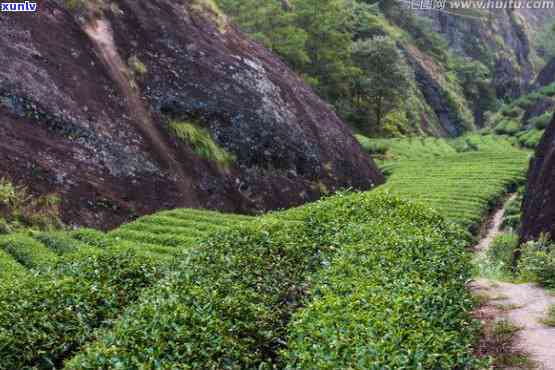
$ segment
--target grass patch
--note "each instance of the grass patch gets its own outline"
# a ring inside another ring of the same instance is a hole
[[[57,195],[52,194],[41,196],[32,196],[27,187],[14,184],[13,182],[6,178],[0,178],[0,234],[10,233],[21,229],[25,229],[29,228],[45,230],[62,228],[63,225],[60,219],[60,206],[61,200]]]
[[[169,125],[170,132],[177,138],[183,142],[191,146],[194,152],[201,157],[212,161],[225,168],[230,166],[235,162],[235,157],[222,148],[213,140],[209,131],[190,122],[182,122],[172,121]]]
[[[493,358],[493,364],[494,368],[507,368],[530,369],[536,368],[534,363],[529,358],[527,354],[515,351],[514,346],[515,335],[521,329],[506,319],[502,319],[496,321],[485,330],[485,339],[488,351]]]
[[[542,323],[549,326],[554,327],[555,327],[555,305],[552,305],[549,309],[549,310],[545,319],[542,320]]]
[[[148,71],[148,70],[145,64],[139,60],[139,58],[135,55],[134,55],[129,58],[128,62],[129,68],[130,68],[134,75],[138,75],[140,76],[145,75]]]

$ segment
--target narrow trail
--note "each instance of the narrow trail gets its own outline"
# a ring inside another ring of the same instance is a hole
[[[515,349],[528,355],[531,361],[535,363],[538,368],[544,370],[555,370],[555,328],[544,325],[541,320],[545,318],[550,306],[555,304],[555,297],[542,288],[532,284],[515,284],[492,280],[478,279],[472,283],[471,289],[476,292],[481,293],[491,298],[496,297],[495,304],[508,308],[503,310],[502,315],[520,329],[516,336]],[[486,252],[497,235],[501,234],[501,227],[506,205],[514,198],[514,194],[502,208],[495,213],[486,234],[475,248],[477,253],[482,254]]]
[[[123,61],[116,48],[111,27],[109,23],[106,19],[98,19],[93,22],[89,23],[84,27],[84,31],[93,43],[98,56],[103,62],[118,86],[125,99],[131,119],[149,143],[159,159],[162,165],[166,166],[170,173],[177,176],[176,183],[178,188],[181,193],[184,200],[188,205],[192,205],[194,201],[193,190],[192,184],[181,165],[172,154],[173,149],[166,141],[153,121],[138,91],[132,88],[129,79],[128,67]]]

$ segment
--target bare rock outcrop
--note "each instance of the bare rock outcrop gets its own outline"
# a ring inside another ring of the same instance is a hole
[[[106,228],[113,227],[134,216],[172,207],[203,207],[225,211],[252,212],[288,207],[316,199],[323,193],[341,188],[369,189],[384,179],[353,137],[349,129],[321,99],[280,60],[265,48],[247,38],[207,1],[161,0],[150,2],[121,0],[104,3],[96,0],[69,10],[63,1],[40,1],[38,13],[4,13],[0,19],[0,114],[0,174],[27,185],[36,193],[59,193],[63,200],[63,218],[68,223]],[[224,166],[202,155],[191,145],[172,134],[169,123],[190,122],[208,134],[217,146],[234,157],[233,163]]]
[[[521,233],[521,237],[523,241],[533,240],[538,238],[541,233],[549,233],[552,237],[555,236],[555,116],[551,123],[546,130],[544,135],[536,150],[535,156],[531,162],[528,177],[528,183],[523,205],[523,212]]]

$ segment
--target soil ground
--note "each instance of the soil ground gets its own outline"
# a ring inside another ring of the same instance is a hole
[[[471,288],[475,293],[488,298],[487,302],[477,311],[476,316],[485,322],[485,326],[491,326],[491,321],[506,319],[515,326],[519,328],[511,344],[511,351],[516,354],[525,354],[536,368],[544,370],[555,370],[555,328],[546,325],[541,322],[546,316],[550,306],[555,304],[555,296],[535,284],[516,284],[500,281],[484,279],[477,279],[472,283]],[[486,233],[476,247],[477,253],[485,253],[497,235],[501,234],[501,226],[505,210],[503,206],[492,217]]]

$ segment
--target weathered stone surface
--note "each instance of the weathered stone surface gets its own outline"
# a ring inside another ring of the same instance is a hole
[[[525,241],[536,239],[541,233],[550,233],[551,236],[555,236],[555,117],[554,117],[536,150],[535,156],[531,162],[528,177],[528,183],[523,205],[523,214],[521,236],[522,240]]]
[[[174,1],[138,2],[134,0],[119,0],[92,17],[85,11],[69,11],[56,1],[42,1],[36,14],[2,14],[0,22],[0,110],[0,174],[26,184],[37,193],[55,192],[62,194],[64,220],[75,224],[110,228],[134,216],[165,208],[189,206],[240,212],[252,212],[287,207],[318,198],[323,190],[331,191],[340,188],[368,189],[383,181],[383,177],[362,150],[347,127],[292,71],[269,51],[248,39],[233,26],[193,1]],[[179,143],[168,133],[167,124],[172,119],[194,121],[208,129],[216,142],[237,158],[235,164],[227,170],[198,156],[186,145]],[[139,60],[146,68],[146,73],[134,73],[129,60]]]
[[[543,87],[551,84],[555,82],[555,58],[553,58],[553,59],[549,61],[545,67],[540,71],[536,80],[535,85],[538,87]]]

